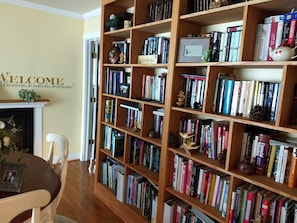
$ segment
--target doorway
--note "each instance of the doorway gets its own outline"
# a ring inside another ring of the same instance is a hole
[[[84,38],[84,62],[84,70],[83,99],[83,103],[82,134],[82,139],[81,154],[80,161],[89,161],[89,173],[94,173],[95,169],[96,137],[97,113],[98,105],[97,96],[99,84],[98,82],[99,74],[98,63],[99,65],[99,35],[93,34],[95,35],[86,35]]]

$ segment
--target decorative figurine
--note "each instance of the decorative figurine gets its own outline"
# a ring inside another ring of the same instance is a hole
[[[250,175],[254,173],[255,171],[255,166],[248,161],[246,157],[244,160],[240,162],[238,166],[238,170],[242,173],[246,175]]]
[[[176,101],[177,106],[181,107],[184,106],[185,102],[185,96],[183,91],[179,91],[178,95],[177,96],[177,103]]]
[[[184,149],[187,155],[191,155],[191,154],[190,150],[194,150],[199,148],[199,146],[195,146],[196,143],[194,141],[193,143],[191,139],[194,135],[195,137],[195,134],[189,133],[183,133],[181,132],[179,133],[183,140],[183,144],[179,147],[183,149]]]

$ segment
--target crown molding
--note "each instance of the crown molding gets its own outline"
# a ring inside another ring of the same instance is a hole
[[[83,13],[83,18],[86,19],[90,19],[101,15],[101,6],[100,8],[93,10],[84,14]]]
[[[42,5],[22,0],[0,0],[0,2],[2,2],[19,6],[33,9],[50,13],[56,14],[73,18],[78,19],[88,19],[93,17],[98,16],[101,14],[101,8],[96,9],[84,14],[77,13],[52,7]]]

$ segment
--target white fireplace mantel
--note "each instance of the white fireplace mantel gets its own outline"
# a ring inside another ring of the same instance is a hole
[[[1,109],[5,109],[24,108],[33,108],[33,126],[34,130],[33,137],[33,145],[34,155],[41,157],[42,157],[42,136],[43,138],[42,129],[42,119],[43,107],[50,101],[46,100],[39,100],[32,102],[26,102],[19,100],[0,100],[0,111],[1,113]]]

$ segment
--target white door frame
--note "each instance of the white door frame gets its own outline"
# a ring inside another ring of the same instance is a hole
[[[90,96],[89,92],[90,84],[90,78],[88,74],[89,73],[88,71],[89,67],[87,65],[89,55],[87,55],[88,51],[88,45],[89,41],[94,40],[99,40],[99,38],[100,34],[96,32],[96,33],[85,34],[83,37],[83,53],[84,51],[83,60],[83,89],[82,102],[83,106],[82,113],[82,118],[81,141],[80,160],[83,161],[87,161],[90,159],[91,155],[89,149],[88,151],[89,140],[88,135],[89,137],[89,123],[90,105],[89,107],[90,101]]]

